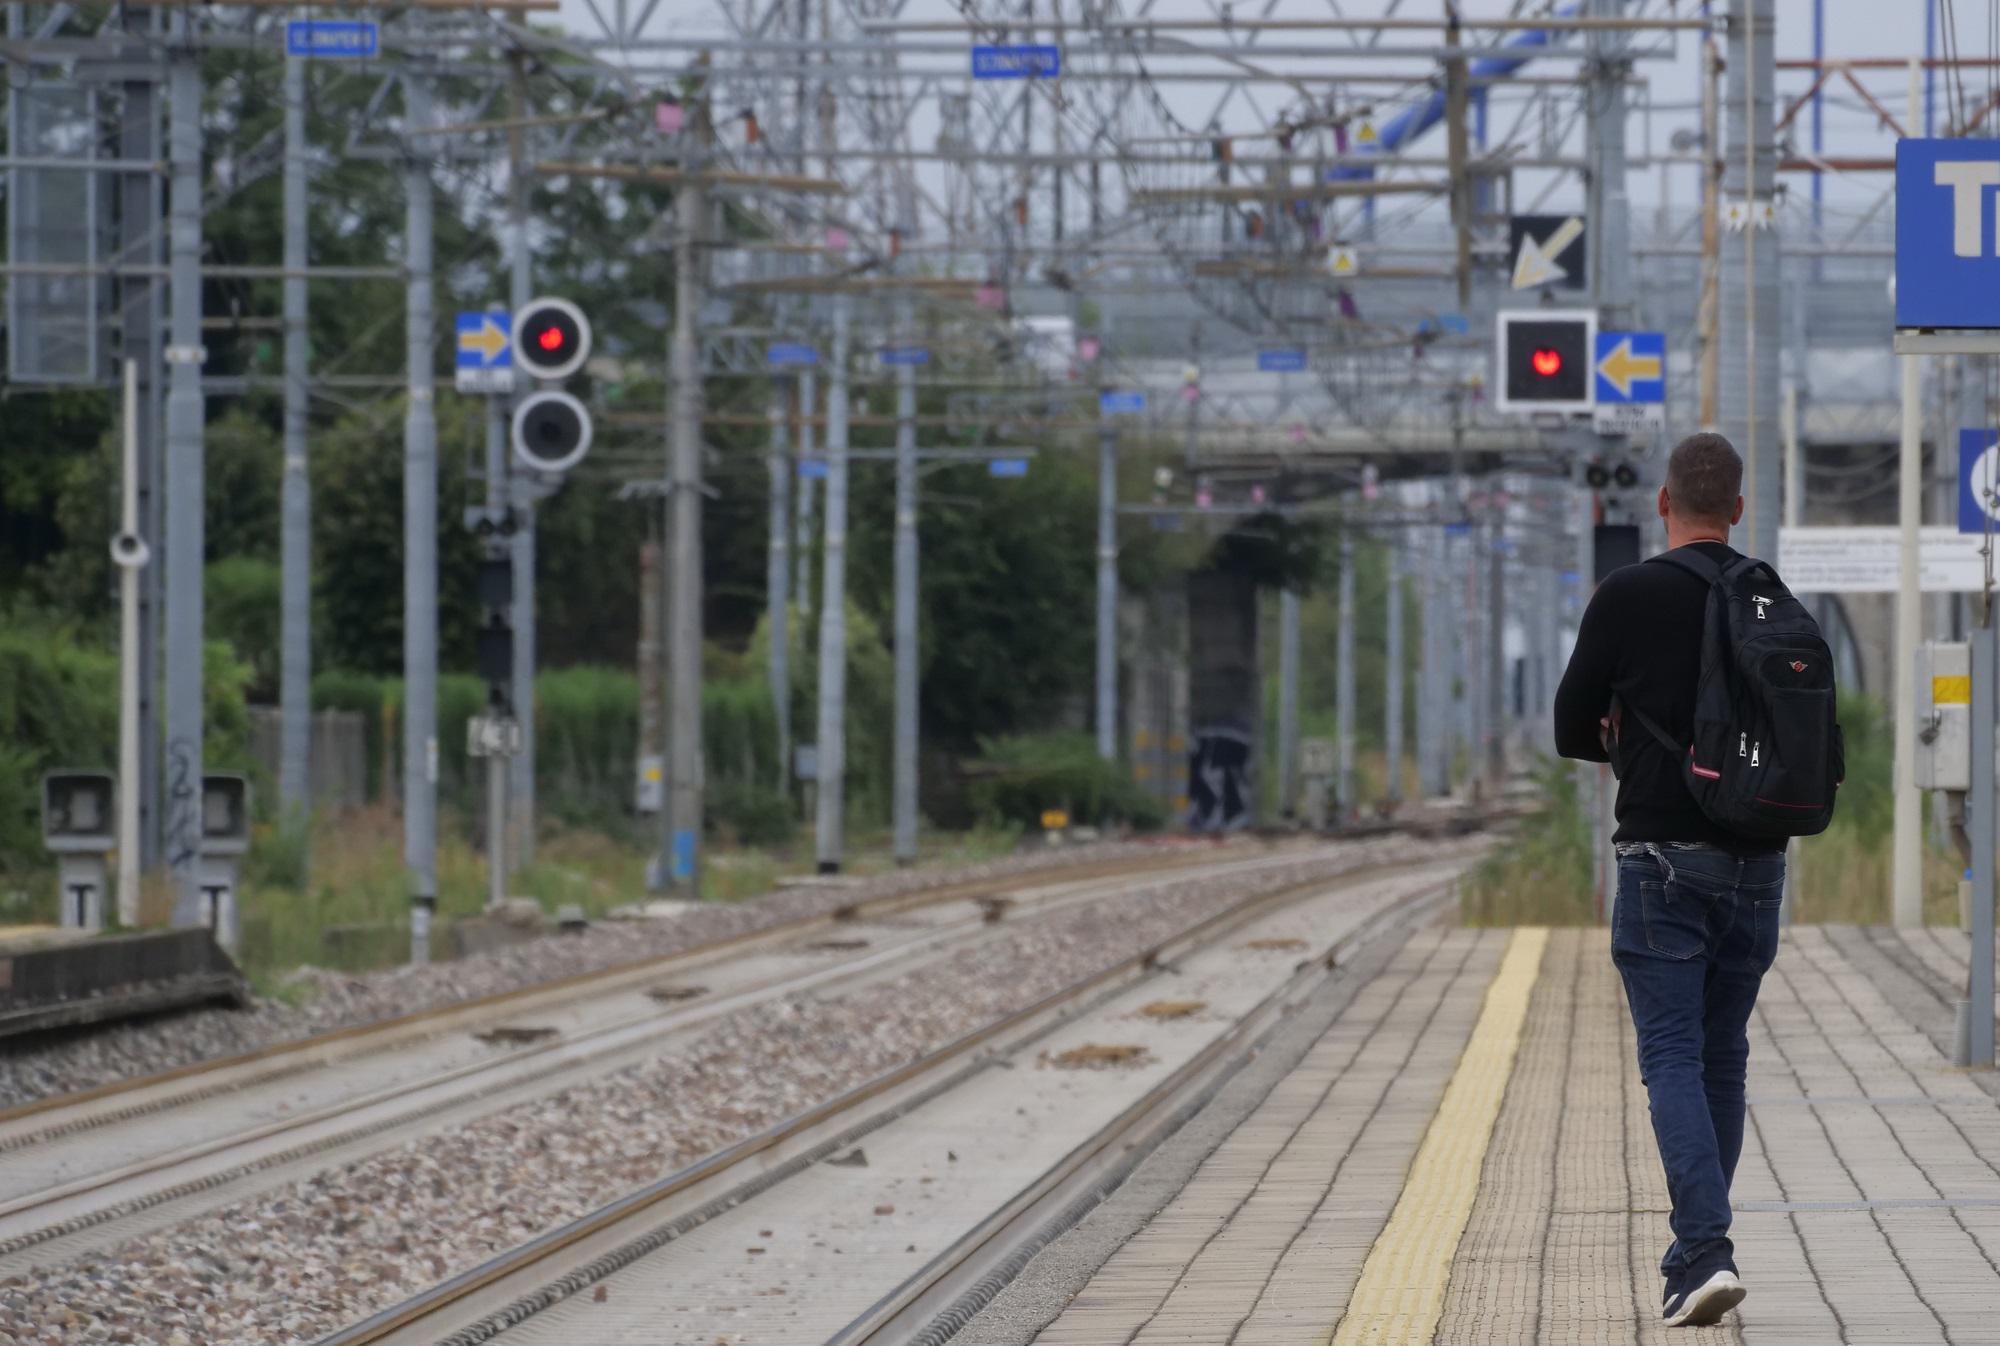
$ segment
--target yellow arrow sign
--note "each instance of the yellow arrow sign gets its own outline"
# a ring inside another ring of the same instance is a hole
[[[497,355],[509,346],[509,337],[491,317],[483,319],[477,329],[458,333],[458,348],[462,351],[471,351],[479,353],[485,363],[491,363]]]
[[[1598,363],[1598,373],[1619,391],[1620,396],[1629,399],[1631,395],[1631,384],[1635,381],[1657,381],[1663,378],[1661,357],[1654,355],[1635,355],[1632,350],[1631,337],[1623,337]]]

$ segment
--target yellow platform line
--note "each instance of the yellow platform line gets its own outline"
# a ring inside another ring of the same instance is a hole
[[[1546,929],[1526,928],[1514,930],[1469,1041],[1411,1166],[1398,1202],[1371,1249],[1338,1327],[1318,1339],[1323,1346],[1424,1346],[1432,1341],[1441,1313],[1452,1263],[1476,1198],[1485,1155],[1514,1063],[1530,998],[1549,936]]]

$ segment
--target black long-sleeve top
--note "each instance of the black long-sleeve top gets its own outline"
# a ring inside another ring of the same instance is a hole
[[[1618,781],[1615,841],[1704,842],[1737,853],[1766,852],[1770,843],[1743,839],[1718,828],[1703,814],[1684,784],[1682,764],[1630,712],[1636,706],[1679,743],[1690,741],[1708,584],[1677,566],[1644,562],[1614,570],[1596,589],[1582,617],[1574,651],[1555,696],[1554,715],[1555,749],[1564,757],[1597,762],[1612,761],[1601,740],[1600,720],[1611,712],[1614,696],[1622,709],[1615,744]],[[1687,544],[1722,565],[1739,555],[1724,543],[1700,542]]]

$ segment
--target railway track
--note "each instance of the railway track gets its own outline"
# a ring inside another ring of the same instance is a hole
[[[836,1333],[841,1346],[906,1340],[927,1322],[979,1293],[1059,1223],[1076,1215],[1225,1082],[1292,1005],[1342,968],[1358,946],[1408,928],[1432,915],[1454,887],[1460,861],[1396,862],[1297,883],[1241,900],[1153,945],[835,1099],[825,1102],[323,1339],[320,1346],[408,1346],[417,1342],[469,1346],[523,1327],[522,1340],[611,1340],[542,1319],[586,1298],[601,1302],[617,1274],[818,1167],[859,1153],[857,1145],[1011,1067],[1064,1028],[1097,1022],[1183,968],[1219,953],[1232,938],[1288,919],[1297,924],[1309,907],[1320,924],[1339,911],[1338,933],[1312,947],[1301,939],[1269,939],[1242,946],[1301,947],[1266,977],[1228,1022],[1049,1164],[1039,1164],[983,1218],[951,1238],[943,1250],[892,1285]],[[644,1284],[669,1287],[678,1276],[654,1274]],[[785,1201],[788,1218],[801,1203]]]
[[[982,939],[1008,915],[1056,912],[1150,884],[1248,875],[1296,860],[1299,851],[1281,850],[1240,857],[1220,853],[1093,862],[1056,871],[960,883],[889,897],[597,974],[413,1015],[15,1109],[0,1118],[0,1273],[172,1223],[187,1213],[508,1105],[651,1056],[725,1014],[785,997],[854,987]]]

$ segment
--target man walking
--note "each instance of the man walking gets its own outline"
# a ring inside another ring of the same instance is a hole
[[[1668,1326],[1714,1324],[1746,1295],[1733,1258],[1729,1193],[1744,1137],[1748,1023],[1761,979],[1777,955],[1784,863],[1783,836],[1725,828],[1712,815],[1725,811],[1695,791],[1757,778],[1753,770],[1778,753],[1779,731],[1699,726],[1696,702],[1719,627],[1710,592],[1741,573],[1757,576],[1759,592],[1742,591],[1741,616],[1753,628],[1781,601],[1797,611],[1793,627],[1811,622],[1765,566],[1749,570],[1727,540],[1742,511],[1742,459],[1722,435],[1701,432],[1673,449],[1656,506],[1666,525],[1668,552],[1609,574],[1590,600],[1553,707],[1556,745],[1561,756],[1613,764],[1619,778],[1616,806],[1617,896],[1611,946],[1636,1030],[1639,1062],[1672,1205],[1662,1320]],[[1797,666],[1801,694],[1823,695],[1830,721],[1832,679],[1787,647],[1784,667]],[[1838,766],[1829,764],[1826,811]],[[1774,805],[1752,786],[1758,807]],[[1820,755],[1837,764],[1837,746]]]

